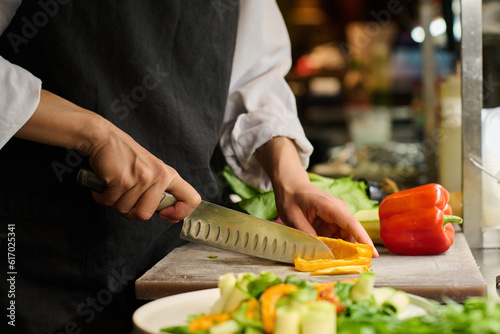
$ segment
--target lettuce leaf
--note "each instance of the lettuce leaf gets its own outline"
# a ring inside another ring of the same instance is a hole
[[[364,181],[355,181],[352,176],[335,179],[322,176],[312,173],[308,173],[310,181],[319,188],[342,200],[347,204],[349,211],[353,214],[361,210],[378,208],[378,202],[369,199],[366,191],[368,186]],[[236,203],[236,207],[240,210],[257,217],[268,220],[275,220],[278,216],[275,201],[274,191],[265,192],[247,185],[237,178],[227,165],[223,170],[223,175],[226,181],[234,192],[242,198],[241,202]]]

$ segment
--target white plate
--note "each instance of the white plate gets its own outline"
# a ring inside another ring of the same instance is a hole
[[[201,290],[162,298],[146,304],[136,310],[133,316],[133,321],[135,326],[134,333],[141,333],[154,334],[161,333],[160,330],[166,327],[183,325],[187,324],[187,316],[202,313],[209,313],[212,306],[220,296],[218,287],[213,289]],[[405,318],[423,315],[431,306],[430,302],[421,297],[409,294],[411,302],[405,311],[398,316],[401,318]]]

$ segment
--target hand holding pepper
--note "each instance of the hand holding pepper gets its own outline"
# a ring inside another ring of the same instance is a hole
[[[410,255],[424,255],[439,254],[448,250],[454,241],[454,229],[451,223],[462,223],[462,218],[451,215],[451,208],[448,204],[449,198],[449,193],[444,187],[438,184],[428,184],[422,186],[400,191],[386,197],[379,206],[379,215],[381,227],[380,234],[386,248],[395,254]]]

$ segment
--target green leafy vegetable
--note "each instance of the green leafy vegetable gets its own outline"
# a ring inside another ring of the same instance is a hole
[[[192,334],[189,330],[187,325],[183,326],[178,326],[165,328],[161,329],[161,333],[162,332],[173,334]]]
[[[335,179],[325,177],[312,173],[308,173],[311,183],[323,190],[342,200],[347,204],[349,211],[353,214],[361,210],[372,209],[378,207],[378,202],[369,199],[366,190],[368,186],[365,182],[352,180],[352,176]],[[227,165],[223,170],[223,175],[233,191],[243,199],[237,203],[237,207],[241,210],[257,217],[269,220],[276,219],[278,215],[275,202],[274,191],[265,192],[247,185],[237,178]]]
[[[242,306],[236,311],[232,313],[231,314],[232,318],[240,324],[242,328],[248,326],[248,327],[252,327],[257,330],[262,330],[263,332],[262,322],[259,320],[251,319],[246,317],[246,312],[248,308],[248,304],[242,304]]]
[[[229,166],[225,166],[223,170],[223,176],[233,191],[243,199],[251,198],[259,194],[264,193],[261,190],[247,185],[240,180],[232,171]]]
[[[281,283],[281,279],[276,277],[275,273],[271,272],[261,272],[259,278],[252,281],[248,284],[248,291],[251,296],[258,299],[260,296],[268,287]]]

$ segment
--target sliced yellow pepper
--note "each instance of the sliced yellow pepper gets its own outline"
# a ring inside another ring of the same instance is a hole
[[[360,273],[366,271],[370,268],[371,265],[367,264],[369,265],[356,265],[350,266],[334,267],[317,270],[310,273],[310,275],[330,275],[335,274],[333,275],[344,274],[355,274]]]
[[[230,313],[219,313],[217,314],[213,314],[202,316],[192,320],[189,324],[188,328],[190,332],[196,332],[208,329],[217,324],[227,321],[231,319]]]
[[[323,237],[318,237],[318,239],[325,243],[331,250],[335,258],[336,259],[329,259],[307,260],[297,257],[294,262],[295,268],[300,271],[307,272],[316,272],[310,275],[333,274],[338,274],[357,273],[368,270],[363,266],[370,266],[373,250],[372,246],[358,243],[353,243],[338,239]],[[339,269],[335,270],[331,268],[348,268],[343,270]]]

